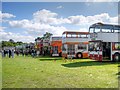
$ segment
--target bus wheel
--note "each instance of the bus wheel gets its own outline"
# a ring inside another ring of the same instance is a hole
[[[114,56],[114,61],[120,61],[120,54],[119,53],[115,53]]]
[[[77,53],[77,58],[83,58],[83,57],[82,53]]]
[[[49,55],[52,57],[52,54]]]
[[[63,56],[62,55],[61,51],[59,54],[59,57]]]

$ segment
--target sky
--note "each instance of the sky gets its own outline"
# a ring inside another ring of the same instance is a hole
[[[2,9],[0,12],[0,23],[2,24],[0,27],[0,36],[1,40],[7,40],[12,39],[15,41],[30,42],[34,42],[35,38],[37,37],[41,37],[45,32],[49,32],[53,34],[53,36],[62,36],[62,33],[65,31],[83,31],[87,32],[90,25],[95,23],[100,22],[110,24],[117,24],[118,22],[118,2],[2,2]],[[86,0],[88,1],[90,0]]]

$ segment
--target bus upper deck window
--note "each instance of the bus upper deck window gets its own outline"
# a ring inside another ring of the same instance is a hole
[[[71,34],[67,34],[67,37],[71,37]]]
[[[94,28],[92,28],[88,29],[91,31],[88,32],[93,33],[94,32]]]
[[[72,34],[72,37],[77,37],[77,35],[76,34]]]
[[[85,35],[81,35],[82,38],[85,38],[87,36]]]

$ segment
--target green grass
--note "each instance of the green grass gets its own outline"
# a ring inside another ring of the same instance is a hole
[[[2,89],[2,58],[0,53],[0,90]]]
[[[97,62],[92,60],[86,59],[71,61],[64,62],[61,58],[39,57],[41,58],[23,57],[21,56],[17,57],[17,55],[14,59],[4,58],[2,61],[2,70],[3,68],[2,75],[2,81],[3,79],[2,86],[4,88],[117,88],[118,86],[118,74],[119,76],[118,69],[118,65],[117,63],[107,62]]]

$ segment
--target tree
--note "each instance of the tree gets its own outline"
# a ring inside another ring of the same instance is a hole
[[[43,37],[39,37],[35,38],[35,41],[43,39],[41,38]]]
[[[45,39],[49,40],[50,38],[53,34],[48,32],[47,32],[43,35],[43,39]],[[44,49],[44,53],[49,55],[50,51],[49,50],[50,46],[48,45],[49,46],[44,46],[43,49]],[[48,41],[48,43],[49,43],[49,42]]]
[[[8,41],[14,43],[14,41],[15,40],[11,39]]]
[[[39,40],[43,39],[41,37],[37,37],[38,41]]]
[[[43,37],[41,38],[46,39],[50,39],[50,37],[54,34],[47,32],[43,35]]]
[[[12,42],[6,41],[2,41],[2,47],[14,46],[16,45]]]
[[[16,45],[20,45],[25,44],[23,42],[19,41],[18,42],[17,40]]]

